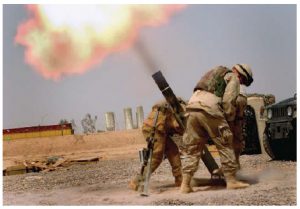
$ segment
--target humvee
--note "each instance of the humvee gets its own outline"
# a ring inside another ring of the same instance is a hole
[[[296,161],[296,129],[297,123],[296,106],[296,94],[292,97],[266,107],[266,113],[267,117],[265,130],[264,131],[263,139],[264,147],[268,155],[274,160],[291,160]]]

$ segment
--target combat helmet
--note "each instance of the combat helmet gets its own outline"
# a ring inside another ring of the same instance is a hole
[[[244,80],[244,84],[247,86],[250,86],[253,81],[253,74],[251,69],[249,65],[245,64],[237,64],[232,67],[235,68],[238,72],[239,74],[243,76]]]

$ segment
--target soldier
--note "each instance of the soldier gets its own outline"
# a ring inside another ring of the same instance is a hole
[[[183,153],[182,162],[183,166],[182,170],[183,174],[183,180],[180,189],[182,193],[188,193],[193,191],[190,182],[195,172],[197,171],[200,157],[208,138],[211,138],[215,144],[219,152],[223,171],[227,186],[227,189],[234,189],[247,187],[249,184],[236,180],[236,173],[238,166],[232,145],[233,141],[233,135],[228,123],[235,120],[236,114],[236,101],[240,91],[240,85],[250,86],[253,81],[252,72],[249,66],[245,64],[235,64],[231,70],[223,66],[219,66],[207,72],[197,84],[186,108],[187,122],[185,132],[183,136],[183,141],[185,148]]]
[[[155,104],[152,108],[152,110],[143,124],[142,129],[143,134],[146,140],[153,129],[153,123],[155,116],[156,112],[159,107],[159,113],[156,125],[155,136],[154,134],[155,141],[153,150],[153,154],[151,164],[151,174],[155,171],[161,163],[165,155],[168,160],[172,168],[172,172],[175,179],[175,186],[180,186],[182,181],[182,176],[180,154],[179,150],[175,142],[171,138],[172,135],[177,134],[182,135],[184,131],[179,125],[176,120],[172,111],[166,101]],[[139,182],[141,178],[139,174],[130,181],[129,186],[131,189],[136,190],[138,189]],[[181,105],[185,106],[186,104],[183,100],[179,98]]]

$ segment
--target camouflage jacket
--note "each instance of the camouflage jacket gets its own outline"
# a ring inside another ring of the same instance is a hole
[[[180,134],[182,135],[184,130],[180,127],[175,118],[168,104],[164,101],[156,104],[153,106],[151,111],[147,117],[144,121],[142,129],[143,132],[149,132],[153,129],[153,125],[157,109],[159,108],[160,109],[156,125],[156,131],[162,134],[172,135],[175,134]]]
[[[187,110],[196,108],[201,109],[205,111],[215,117],[225,117],[227,121],[232,121],[235,119],[236,111],[236,99],[240,92],[240,83],[238,78],[236,74],[221,66],[208,72],[198,83],[194,90],[195,91],[188,103]],[[218,78],[214,80],[213,76],[217,76]],[[208,82],[206,85],[202,85],[203,83]],[[206,90],[201,86],[206,86]],[[216,72],[219,71],[219,73]]]

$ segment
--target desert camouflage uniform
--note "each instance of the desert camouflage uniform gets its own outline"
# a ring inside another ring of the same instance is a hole
[[[154,144],[153,153],[151,164],[151,173],[153,173],[161,163],[165,155],[169,161],[172,168],[172,172],[174,177],[179,179],[181,184],[181,174],[182,176],[181,166],[180,153],[178,148],[174,141],[170,137],[174,134],[178,134],[182,135],[183,131],[180,127],[175,118],[171,110],[166,102],[162,102],[153,106],[152,110],[143,124],[142,131],[145,138],[149,137],[151,132],[153,128],[153,123],[157,109],[160,109],[156,126],[155,135],[154,137],[156,140]]]
[[[146,140],[150,136],[153,129],[154,122],[156,114],[159,108],[158,120],[157,118],[155,133],[154,137],[155,141],[153,149],[153,153],[151,163],[151,174],[156,170],[163,160],[165,155],[168,160],[172,168],[172,173],[175,178],[175,185],[180,187],[182,180],[182,169],[180,156],[180,152],[176,144],[171,138],[172,134],[177,134],[182,135],[184,131],[179,125],[176,120],[171,110],[166,102],[160,102],[153,106],[151,111],[146,119],[143,124],[142,128],[142,132]],[[138,174],[130,180],[129,184],[129,188],[134,190],[138,190],[140,184],[143,179],[142,174]],[[184,101],[180,100],[184,108]]]
[[[237,97],[236,104],[236,116],[234,121],[230,121],[229,124],[231,130],[233,134],[233,147],[235,154],[236,159],[238,166],[239,170],[240,168],[240,163],[239,158],[242,151],[244,150],[245,146],[245,139],[243,134],[244,118],[244,111],[247,105],[247,97],[241,94]]]
[[[203,76],[196,86],[193,94],[186,108],[187,110],[187,119],[186,130],[183,136],[183,142],[185,146],[185,150],[182,161],[183,167],[183,174],[187,174],[192,177],[198,168],[200,156],[208,138],[212,139],[218,149],[223,170],[225,178],[230,178],[235,176],[238,166],[232,146],[233,140],[233,135],[230,129],[228,122],[233,121],[236,115],[236,107],[235,105],[237,97],[240,91],[240,83],[238,77],[227,68],[220,66],[213,69]]]

